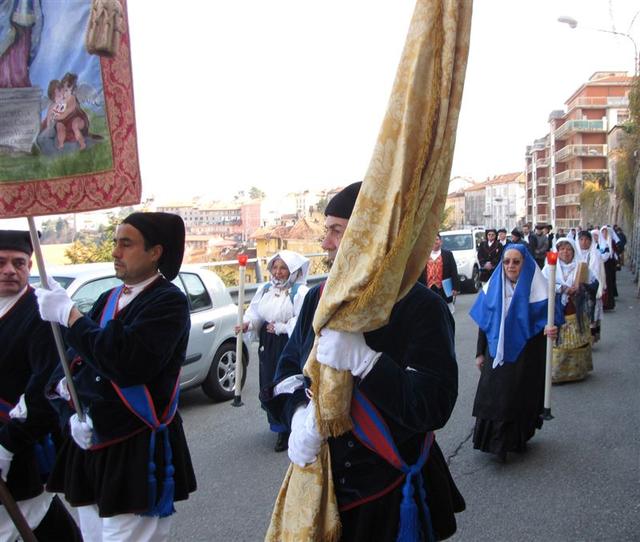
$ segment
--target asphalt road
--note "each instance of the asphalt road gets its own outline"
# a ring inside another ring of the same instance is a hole
[[[459,296],[456,308],[456,347],[460,373],[459,398],[449,423],[436,435],[456,481],[467,502],[467,510],[458,515],[458,533],[450,540],[480,542],[543,541],[547,542],[640,541],[640,338],[640,304],[633,293],[630,272],[619,272],[619,298],[616,312],[604,315],[602,340],[594,348],[594,371],[585,381],[552,387],[552,414],[556,417],[536,433],[525,455],[510,454],[506,464],[498,463],[492,456],[473,450],[470,438],[473,425],[471,413],[478,373],[473,363],[477,330],[467,315],[475,295]],[[234,408],[228,403],[212,405],[199,389],[182,394],[181,407],[199,486],[188,501],[178,503],[172,531],[172,541],[263,541],[272,507],[288,464],[287,454],[273,452],[275,437],[268,429],[266,418],[257,401],[257,354],[254,346],[242,407]]]

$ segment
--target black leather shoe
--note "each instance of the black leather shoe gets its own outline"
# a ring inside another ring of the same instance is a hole
[[[276,452],[280,452],[284,451],[288,449],[288,444],[289,432],[283,432],[278,434],[277,440],[274,449]]]

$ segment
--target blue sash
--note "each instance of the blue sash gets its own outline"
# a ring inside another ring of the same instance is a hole
[[[430,542],[435,540],[428,506],[426,500],[426,492],[421,471],[427,460],[434,438],[433,432],[428,432],[425,437],[419,458],[414,465],[409,465],[402,459],[394,442],[390,431],[386,423],[377,409],[358,388],[354,388],[351,406],[351,416],[353,424],[353,432],[362,444],[384,459],[390,464],[405,475],[400,514],[400,523],[397,542],[419,542],[421,531],[417,505],[414,495],[414,484],[418,491],[418,502],[426,523],[425,539]]]
[[[0,398],[0,422],[5,424],[9,422],[10,419],[9,414],[13,407],[10,403]]]
[[[172,462],[172,451],[169,438],[168,426],[172,421],[177,410],[179,391],[179,380],[177,378],[170,401],[162,415],[158,417],[151,395],[146,385],[137,385],[125,387],[120,387],[112,381],[112,385],[125,406],[145,424],[151,429],[149,451],[148,474],[148,481],[149,509],[140,515],[165,517],[173,514],[175,510],[173,505],[175,485],[174,478],[174,468]],[[158,499],[155,458],[156,438],[158,434],[163,438],[164,458],[165,465],[162,492]],[[103,327],[116,316],[118,300],[122,292],[123,286],[111,290],[100,319],[100,326]]]

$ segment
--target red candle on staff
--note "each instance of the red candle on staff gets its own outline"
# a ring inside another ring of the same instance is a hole
[[[558,253],[549,251],[546,255],[547,263],[549,266],[548,302],[547,321],[547,326],[553,326],[555,318],[555,282]],[[553,350],[553,340],[547,336],[545,372],[545,384],[544,405],[542,418],[546,420],[552,419],[550,403],[551,403],[552,364]]]
[[[237,324],[240,330],[236,338],[236,352],[235,375],[234,398],[232,406],[238,407],[243,405],[241,398],[241,388],[243,376],[243,335],[242,331],[244,308],[244,295],[246,267],[248,260],[248,254],[238,254],[237,259],[239,266],[238,306],[238,315]]]

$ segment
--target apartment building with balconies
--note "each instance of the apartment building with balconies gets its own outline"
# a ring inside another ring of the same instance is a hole
[[[527,147],[526,158],[525,181],[526,210],[525,215],[527,221],[535,223],[545,223],[549,222],[550,210],[549,191],[551,172],[551,155],[550,138],[548,135],[534,141],[533,145]]]
[[[464,209],[465,223],[469,225],[476,225],[499,228],[505,228],[509,231],[514,228],[521,225],[525,216],[525,177],[522,171],[498,175],[464,189]]]
[[[528,147],[525,154],[526,172],[527,220],[536,223],[541,222],[553,224],[557,229],[565,229],[597,221],[581,208],[580,196],[585,188],[585,183],[593,183],[599,189],[609,189],[611,185],[609,176],[607,139],[609,131],[628,116],[628,99],[632,78],[624,72],[595,72],[588,81],[579,87],[565,103],[566,109],[553,111],[549,117],[550,132],[544,137],[536,140]]]

